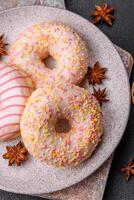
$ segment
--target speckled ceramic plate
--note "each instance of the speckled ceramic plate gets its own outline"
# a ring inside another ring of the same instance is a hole
[[[70,168],[60,169],[50,166],[41,164],[41,163],[31,157],[25,164],[20,167],[7,167],[7,161],[2,159],[2,156],[0,156],[0,188],[6,190],[18,193],[36,194],[47,193],[62,189],[78,182],[90,175],[107,159],[117,146],[122,136],[126,126],[129,114],[130,104],[129,84],[127,74],[122,62],[117,52],[107,37],[98,29],[88,21],[79,16],[68,11],[52,8],[36,6],[32,7],[26,7],[9,10],[0,14],[0,32],[6,35],[10,44],[14,41],[18,34],[33,24],[44,21],[58,21],[63,22],[75,28],[82,37],[86,40],[89,47],[90,59],[90,64],[93,65],[95,61],[99,61],[104,67],[108,68],[107,79],[102,87],[107,87],[107,90],[110,102],[103,106],[104,124],[104,136],[102,142],[93,155],[92,158],[75,168]],[[3,153],[7,144],[14,144],[16,141],[0,144],[0,155]]]

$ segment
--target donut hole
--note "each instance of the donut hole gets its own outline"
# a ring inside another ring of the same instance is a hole
[[[56,61],[50,54],[49,56],[43,59],[42,58],[42,62],[46,65],[44,66],[52,70],[56,67]]]
[[[69,120],[64,118],[58,118],[55,124],[55,129],[57,133],[66,133],[70,131],[71,127]]]

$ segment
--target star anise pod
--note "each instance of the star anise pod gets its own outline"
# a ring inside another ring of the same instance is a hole
[[[6,47],[8,44],[4,42],[4,35],[3,33],[0,37],[0,56],[5,55],[7,55]]]
[[[111,7],[107,5],[109,4],[105,3],[102,5],[95,5],[95,8],[92,14],[93,19],[94,17],[94,22],[95,24],[99,22],[104,23],[102,22],[106,22],[108,25],[112,26],[112,20],[115,20],[115,18],[111,13],[115,10]]]
[[[103,102],[107,102],[110,100],[106,98],[107,96],[106,92],[106,88],[105,88],[101,90],[100,88],[97,90],[94,88],[93,87],[94,93],[91,95],[95,96],[98,101],[101,107],[103,103]]]
[[[132,84],[132,102],[134,105],[134,81]]]
[[[100,63],[97,61],[94,65],[94,67],[93,68],[89,67],[88,66],[88,71],[86,76],[88,80],[89,84],[95,85],[96,84],[101,84],[104,79],[106,79],[106,74],[105,76],[107,69],[102,67],[101,67]]]
[[[24,146],[22,142],[20,141],[17,145],[11,146],[6,146],[6,150],[8,151],[4,154],[3,153],[3,158],[5,159],[9,159],[9,161],[8,165],[11,166],[16,163],[17,166],[20,166],[22,163],[23,162],[26,160],[27,160],[27,156],[28,152],[26,148]]]
[[[125,180],[128,181],[130,177],[130,175],[134,175],[134,159],[131,159],[128,163],[128,164],[123,166],[123,168],[121,168],[121,172],[125,173],[124,174]]]

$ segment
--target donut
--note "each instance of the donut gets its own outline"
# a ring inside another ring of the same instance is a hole
[[[39,81],[44,79],[47,83],[54,81],[55,82],[59,80],[76,84],[80,83],[83,78],[87,72],[87,69],[89,62],[88,50],[85,43],[77,33],[71,28],[66,25],[59,23],[49,22],[47,23],[42,23],[34,25],[26,30],[20,34],[14,43],[12,44],[11,49],[9,56],[9,62],[15,64],[30,75],[31,75],[37,86],[38,87],[42,86],[42,82]],[[50,56],[55,62],[56,67],[51,70],[45,63],[46,59]]]
[[[7,65],[1,62],[0,63],[0,141],[4,141],[7,140],[12,139],[18,136],[20,131],[20,118],[24,109],[27,98],[31,95],[31,93],[33,90],[33,84],[29,76],[25,73],[20,70],[16,69],[17,68],[13,65]]]
[[[59,167],[69,167],[76,166],[91,156],[92,152],[94,151],[100,140],[103,132],[103,128],[102,115],[100,106],[97,101],[87,90],[74,85],[69,85],[66,87],[58,87],[52,84],[50,84],[45,86],[45,88],[39,88],[32,93],[26,104],[26,106],[22,116],[20,125],[21,129],[21,133],[22,139],[24,143],[30,154],[44,163]],[[64,122],[67,127],[63,127]]]

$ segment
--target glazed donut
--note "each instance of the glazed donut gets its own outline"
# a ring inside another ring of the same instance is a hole
[[[34,25],[26,30],[20,34],[18,38],[13,44],[11,48],[9,62],[18,65],[21,69],[27,72],[32,77],[35,82],[39,81],[43,79],[48,83],[53,81],[55,82],[59,80],[63,80],[66,82],[77,84],[82,80],[86,73],[89,61],[88,51],[84,41],[81,38],[73,29],[63,24],[59,23],[48,23],[43,23]],[[56,62],[56,68],[53,69],[47,68],[43,61],[50,55]],[[41,84],[39,82],[37,85],[42,87],[42,81]]]
[[[84,89],[74,85],[66,87],[60,88],[53,85],[49,85],[44,88],[40,88],[33,92],[29,99],[27,103],[21,119],[21,135],[24,142],[28,150],[34,157],[38,158],[41,162],[50,164],[58,167],[75,166],[79,164],[83,161],[90,157],[92,153],[95,149],[100,140],[103,131],[102,120],[102,116],[101,109],[96,99]],[[68,126],[66,130],[60,129],[60,125],[57,125],[57,123],[62,124],[64,120],[68,120]]]
[[[26,99],[30,96],[32,91],[33,91],[33,84],[29,76],[25,73],[20,70],[16,69],[15,66],[7,65],[1,62],[0,65],[0,141],[2,141],[12,139],[18,136],[19,135],[20,125],[20,118],[24,109],[26,101]]]

